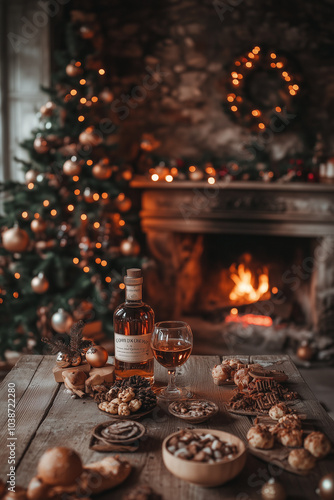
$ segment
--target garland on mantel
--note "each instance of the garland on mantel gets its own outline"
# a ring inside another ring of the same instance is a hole
[[[188,158],[168,158],[154,154],[153,150],[159,147],[159,142],[152,136],[145,134],[141,142],[142,153],[138,163],[139,170],[143,172],[154,182],[170,182],[187,180],[196,181],[206,181],[210,186],[219,181],[230,182],[234,181],[293,182],[319,182],[319,166],[316,158],[309,155],[305,156],[298,155],[272,163],[266,154],[259,155],[253,160],[241,160],[230,157],[225,160],[208,155],[199,161],[194,161]]]

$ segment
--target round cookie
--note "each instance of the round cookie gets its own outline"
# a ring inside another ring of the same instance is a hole
[[[316,431],[309,434],[306,438],[304,442],[304,448],[310,452],[314,457],[319,458],[324,458],[330,452],[331,448],[331,444],[325,435],[321,432],[316,432]]]
[[[279,420],[280,427],[290,429],[296,429],[300,430],[302,426],[301,424],[301,420],[297,415],[293,414],[282,416]]]
[[[263,449],[269,449],[273,448],[274,444],[274,437],[269,430],[267,426],[259,424],[250,428],[247,434],[247,439],[250,445],[256,448]]]
[[[269,412],[269,416],[274,420],[278,420],[287,414],[287,408],[285,404],[283,403],[278,403],[270,408]]]
[[[313,469],[316,463],[315,459],[307,450],[303,449],[295,449],[290,452],[288,459],[288,461],[291,467],[298,470],[309,470]]]
[[[278,440],[283,446],[288,447],[294,448],[301,447],[302,445],[302,431],[295,429],[283,429],[278,433],[277,438]]]

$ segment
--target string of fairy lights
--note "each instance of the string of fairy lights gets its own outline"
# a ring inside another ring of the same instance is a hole
[[[74,197],[65,207],[68,213],[74,216],[78,208],[77,203],[84,200],[87,204],[94,203],[106,204],[112,201],[120,206],[120,212],[127,212],[131,207],[131,201],[122,192],[112,199],[107,191],[98,192],[86,186],[83,190],[75,186],[80,180],[80,174],[84,165],[90,168],[93,176],[102,181],[110,178],[113,172],[118,170],[118,167],[109,165],[109,159],[104,158],[95,165],[92,159],[81,160],[73,154],[63,165],[63,175],[73,182],[72,190]],[[74,99],[79,101],[77,121],[82,124],[86,120],[85,111],[100,102],[97,95],[88,96],[88,87],[89,83],[86,78],[81,77],[83,73],[83,64],[79,61],[72,62],[66,68],[66,74],[72,78],[80,77],[77,88],[75,86],[63,97],[65,104]],[[47,224],[44,218],[54,219],[61,213],[55,202],[49,199],[44,199],[42,203],[43,210],[32,212],[25,209],[20,213],[21,219],[28,222],[31,218],[30,228],[38,237],[46,229]],[[90,146],[99,145],[103,140],[96,132],[93,126],[88,126],[79,136],[79,142]],[[38,189],[38,182],[44,179],[44,174],[31,170],[27,170],[25,179],[28,190]],[[36,293],[41,293],[47,289],[49,284],[43,272],[32,279],[32,287]],[[85,211],[79,214],[82,229],[86,228],[89,223],[93,229],[97,230],[102,226],[98,220],[89,221],[89,214]],[[34,148],[37,153],[43,154],[49,151],[48,141],[39,135],[34,140]],[[86,257],[81,258],[76,256],[72,260],[74,265],[82,269],[83,273],[88,273],[92,270]],[[101,266],[102,269],[107,269],[109,265],[108,259],[93,256],[95,264]],[[113,220],[121,229],[126,223],[120,214],[115,213]],[[126,169],[122,173],[122,178],[126,181],[132,180],[132,170]],[[98,77],[103,77],[107,74],[105,68],[99,68],[97,72]],[[43,281],[45,287],[33,286],[33,282],[38,276],[40,285]],[[43,108],[53,110],[55,105],[49,101]],[[107,274],[104,279],[108,284],[116,280]],[[97,251],[102,249],[101,241],[96,241],[94,246]],[[22,275],[18,272],[14,272],[14,278],[19,281]],[[19,298],[19,292],[14,290],[13,295],[15,299]],[[124,283],[117,284],[122,291],[125,287]],[[2,295],[6,294],[6,290],[1,290]],[[0,297],[0,304],[4,299]]]
[[[282,104],[275,106],[274,110],[267,111],[255,106],[249,97],[246,96],[245,89],[245,81],[251,72],[260,67],[266,71],[275,71],[282,83],[282,90],[287,96],[296,97],[300,90],[296,77],[287,68],[288,64],[285,58],[277,55],[274,51],[263,53],[259,46],[255,46],[248,54],[237,59],[234,63],[234,67],[230,73],[230,77],[228,81],[228,86],[232,90],[227,92],[226,99],[227,107],[237,118],[250,117],[256,121],[256,126],[260,131],[264,131],[269,124],[273,111],[277,114],[282,113]]]

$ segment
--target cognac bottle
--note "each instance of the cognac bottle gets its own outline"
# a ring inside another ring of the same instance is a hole
[[[154,378],[154,359],[150,344],[154,323],[154,313],[151,307],[142,301],[142,285],[143,281],[142,274],[140,269],[128,269],[127,274],[124,278],[124,282],[126,286],[125,293],[125,302],[119,306],[114,313],[115,362],[115,374],[117,379],[127,378],[133,375],[139,375],[147,379],[153,384]]]

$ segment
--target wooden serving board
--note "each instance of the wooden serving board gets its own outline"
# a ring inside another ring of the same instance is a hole
[[[240,410],[236,410],[231,408],[228,403],[225,406],[227,411],[234,414],[243,415],[253,417],[257,417],[268,416],[269,409],[268,411],[264,410],[261,412],[260,410],[255,412],[256,411]],[[287,406],[293,409],[296,413],[300,414],[305,414],[305,408],[303,405],[303,401],[299,399],[298,400],[290,401],[285,402],[286,406]]]

